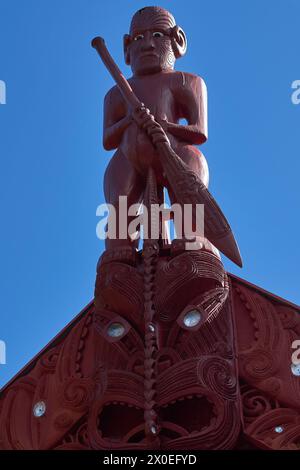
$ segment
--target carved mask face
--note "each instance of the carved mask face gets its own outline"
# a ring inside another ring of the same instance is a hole
[[[172,29],[175,25],[175,21],[172,15],[167,11],[157,7],[148,7],[137,12],[133,17],[130,30],[130,40],[127,51],[128,61],[130,64],[134,75],[142,75],[160,72],[164,70],[173,69],[176,58],[173,50],[171,37]]]

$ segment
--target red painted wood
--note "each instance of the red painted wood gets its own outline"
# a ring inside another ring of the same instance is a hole
[[[162,258],[159,263],[158,280],[161,272],[167,272],[169,276],[156,300],[163,314],[162,329],[157,392],[157,409],[162,428],[160,435],[162,449],[191,448],[233,448],[298,449],[300,434],[299,412],[300,408],[299,377],[291,375],[291,341],[300,335],[300,309],[240,279],[229,277],[232,293],[210,325],[204,323],[197,332],[191,333],[179,326],[176,320],[183,309],[184,300],[179,306],[176,295],[177,288],[172,289],[172,262]],[[132,286],[138,285],[138,274],[132,276],[130,266],[126,266],[120,277],[111,272],[111,287],[102,294],[106,300],[116,288],[118,296],[123,291],[122,311],[115,312],[115,306],[95,311],[92,303],[40,354],[2,390],[0,402],[0,449],[40,449],[71,448],[106,449],[145,448],[143,414],[143,389],[144,347],[143,324],[138,313],[143,300],[138,288],[132,296]],[[107,340],[105,324],[112,319],[112,311],[131,324],[127,334],[117,342],[112,343]],[[227,371],[234,367],[232,344],[233,322],[236,326],[238,369],[238,388],[234,389],[235,373]],[[32,412],[34,404],[43,399],[47,407],[45,415],[36,419]],[[224,397],[231,399],[236,396],[229,408],[225,408]],[[180,259],[180,266],[188,268],[190,259]],[[278,425],[285,429],[281,434],[274,431]],[[194,281],[189,270],[188,284],[193,285]],[[216,414],[227,418],[223,423],[221,418],[214,420]],[[219,341],[212,341],[211,335],[219,335]],[[242,419],[239,418],[238,405],[240,399]],[[193,288],[196,295],[198,287],[196,283]],[[187,303],[193,303],[193,294]]]
[[[130,33],[124,37],[125,60],[132,65],[133,75],[129,85],[122,79],[124,93],[113,87],[105,99],[104,144],[106,149],[118,148],[106,171],[104,180],[106,200],[118,209],[118,195],[127,195],[129,204],[143,200],[147,208],[160,201],[163,186],[168,188],[172,202],[205,202],[209,215],[209,228],[200,250],[186,251],[184,239],[174,240],[170,246],[160,240],[145,240],[142,251],[136,252],[136,243],[128,239],[108,240],[97,267],[95,299],[0,392],[0,449],[214,449],[300,449],[300,378],[291,373],[292,342],[300,336],[300,308],[226,272],[214,244],[239,264],[241,260],[230,228],[207,189],[208,171],[205,158],[195,146],[207,138],[205,85],[198,76],[173,71],[174,61],[186,52],[186,36],[171,15],[161,8],[144,8],[133,17]],[[134,92],[154,114],[141,105],[138,109],[128,109]],[[200,320],[191,327],[185,319],[192,311]],[[34,416],[34,406],[42,402],[45,409],[41,416]],[[165,32],[154,40],[153,33],[158,27]],[[180,117],[187,117],[187,127],[177,124]],[[134,41],[143,30],[143,42]],[[145,48],[153,52],[145,58]],[[121,334],[111,336],[112,330]]]

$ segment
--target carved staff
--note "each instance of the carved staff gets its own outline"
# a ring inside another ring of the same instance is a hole
[[[213,197],[195,172],[191,170],[175,152],[170,145],[167,135],[165,134],[163,141],[155,141],[155,136],[149,136],[156,149],[164,171],[177,200],[182,204],[204,204],[205,210],[205,225],[204,230],[206,238],[225,255],[235,263],[241,267],[242,263],[240,252],[229,224],[217,203]],[[112,58],[105,44],[104,39],[100,37],[95,37],[92,42],[92,47],[96,49],[100,57],[116,83],[127,104],[135,111],[138,111],[143,105],[134,93],[130,85]],[[137,124],[147,132],[147,128],[143,128],[143,124],[137,118]]]

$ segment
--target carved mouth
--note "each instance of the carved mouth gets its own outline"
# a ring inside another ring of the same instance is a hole
[[[215,425],[217,414],[214,402],[204,395],[197,393],[193,394],[186,394],[175,399],[158,406],[158,416],[161,429],[160,434],[161,439],[165,442],[181,437],[199,434]],[[98,417],[98,429],[103,439],[108,439],[116,442],[141,443],[145,440],[144,427],[144,409],[136,404],[114,400],[105,403]]]
[[[153,53],[147,53],[149,54],[144,54],[139,57],[143,58],[141,59],[150,57],[154,58],[156,58],[159,57],[155,54]]]
[[[143,408],[128,402],[119,401],[113,400],[115,401],[109,401],[105,403],[98,417],[98,429],[101,433],[102,438],[112,441],[135,442],[141,442],[144,438],[144,410]]]
[[[164,427],[166,427],[170,430],[173,429],[178,435],[177,437],[185,435],[193,434],[193,435],[204,431],[215,424],[217,416],[217,411],[214,402],[204,395],[197,393],[192,394],[187,394],[162,405],[161,404],[159,415]],[[165,434],[164,429],[161,434]]]

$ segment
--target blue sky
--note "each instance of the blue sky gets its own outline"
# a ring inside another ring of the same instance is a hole
[[[7,365],[0,365],[0,386],[5,383],[92,299],[96,264],[104,244],[96,238],[96,207],[103,202],[102,177],[111,154],[102,150],[102,99],[113,82],[90,46],[90,40],[96,35],[104,36],[112,54],[126,75],[131,73],[122,56],[122,35],[128,31],[131,15],[139,8],[153,3],[148,1],[54,0],[50,2],[35,0],[0,0],[0,79],[5,81],[7,88],[7,105],[0,105],[1,206],[0,275],[1,312],[0,337],[7,345]],[[300,5],[298,0],[252,0],[166,1],[160,4],[171,11],[185,31],[189,42],[187,55],[177,63],[176,68],[201,75],[208,86],[209,120],[209,140],[202,148],[210,167],[210,188],[231,224],[240,247],[244,263],[242,271],[226,259],[225,264],[229,271],[295,303],[300,303],[299,276],[299,202],[299,140],[300,106],[291,104],[292,82],[300,78],[299,63],[299,27]]]

